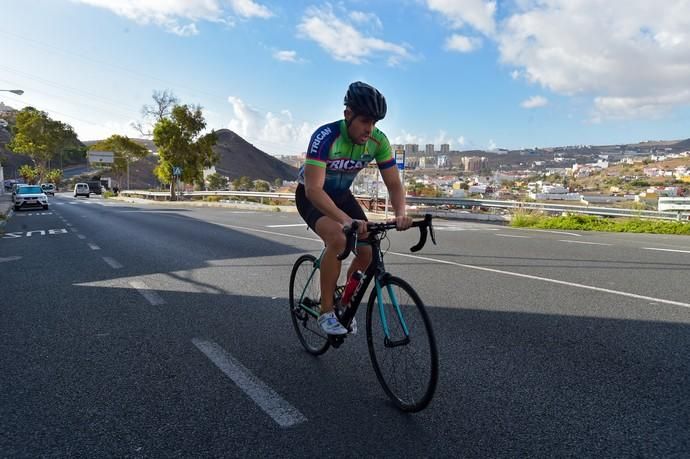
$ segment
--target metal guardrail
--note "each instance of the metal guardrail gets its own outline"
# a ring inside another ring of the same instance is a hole
[[[581,206],[561,204],[513,201],[477,199],[417,197],[408,196],[406,200],[408,204],[419,204],[437,207],[442,206],[451,206],[468,208],[475,207],[513,209],[539,210],[544,212],[573,213],[618,217],[633,217],[668,220],[677,220],[690,219],[690,213],[684,212],[666,212],[642,210],[621,209],[595,206]],[[212,196],[241,197],[293,201],[294,193],[257,192],[241,191],[196,191],[194,192],[177,192],[178,197],[185,199],[197,197]],[[146,198],[168,200],[170,192],[156,192],[132,190],[123,190],[119,194],[129,196],[142,196]],[[371,199],[371,196],[357,195],[357,199]]]

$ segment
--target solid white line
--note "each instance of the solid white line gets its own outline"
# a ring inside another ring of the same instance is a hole
[[[525,278],[574,287],[635,298],[690,308],[690,304],[669,300],[639,295],[631,293],[574,283],[536,276],[476,266],[425,257],[394,252],[387,252],[390,254],[423,260],[430,261],[472,269]],[[227,225],[216,223],[222,226],[226,226],[231,228],[249,230],[291,238],[309,240],[321,243],[321,239],[316,239],[296,236],[282,233],[259,230],[251,228]]]
[[[514,228],[512,229],[519,230],[531,231],[540,232],[553,233],[555,234],[568,235],[576,237],[581,237],[582,235],[581,234],[565,232],[563,231],[548,230],[536,229]]]
[[[214,342],[194,338],[191,342],[202,352],[267,414],[282,427],[289,427],[307,421],[304,415],[253,374],[230,354]]]
[[[525,274],[512,272],[478,266],[464,264],[443,260],[394,252],[387,252],[390,254],[422,260],[429,261],[483,271],[535,280],[573,287],[596,291],[644,300],[657,302],[684,307],[690,308],[690,304],[686,303],[646,296],[620,291],[558,280]]]
[[[144,282],[138,281],[131,281],[128,283],[150,302],[152,306],[165,304],[165,301],[154,291],[149,288]]]
[[[312,241],[317,242],[322,244],[321,239],[317,238],[312,238],[293,235],[288,234],[262,230],[255,228],[246,227],[224,224],[225,223],[210,222],[218,225],[233,229],[238,229],[261,233],[269,234],[298,239]]]
[[[495,236],[503,237],[520,238],[531,238],[528,236],[513,235],[503,234],[495,234]]]
[[[88,243],[88,246],[93,250],[100,250],[100,247],[92,243]]]
[[[121,264],[112,258],[110,257],[102,257],[104,261],[114,269],[119,269],[123,267]]]
[[[291,224],[271,225],[266,225],[266,227],[271,228],[293,227],[305,227],[307,226],[306,223],[298,224],[300,223],[296,224]]]
[[[610,246],[613,244],[604,243],[590,242],[584,241],[564,240],[558,240],[559,242],[572,243],[578,244],[595,245],[606,246]]]
[[[0,263],[5,262],[9,262],[18,260],[22,258],[21,256],[12,256],[10,257],[0,258]]]
[[[86,236],[81,234],[77,234],[77,237],[80,239],[86,239]]]
[[[644,248],[641,248],[645,250],[664,251],[669,252],[686,253],[690,253],[690,250],[681,250],[671,249],[655,248],[648,247]]]

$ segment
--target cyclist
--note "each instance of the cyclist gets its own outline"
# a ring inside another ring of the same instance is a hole
[[[306,159],[299,172],[296,202],[299,213],[311,229],[315,231],[324,242],[325,248],[320,267],[321,313],[318,322],[322,329],[329,334],[338,335],[348,334],[348,330],[339,322],[334,311],[334,294],[341,269],[341,263],[336,256],[344,250],[346,243],[343,227],[352,225],[354,221],[359,221],[358,238],[366,241],[366,215],[349,189],[358,172],[375,159],[387,188],[394,211],[397,230],[404,230],[410,227],[412,219],[406,215],[405,194],[387,136],[374,125],[386,116],[387,106],[384,96],[374,87],[360,81],[350,84],[344,99],[344,119],[327,124],[317,129],[312,136],[306,154]],[[359,244],[356,256],[348,270],[348,279],[355,270],[365,271],[371,260],[372,255],[370,246]],[[353,318],[350,331],[356,334],[356,323]]]

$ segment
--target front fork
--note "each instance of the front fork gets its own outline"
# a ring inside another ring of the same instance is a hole
[[[386,283],[386,288],[395,313],[394,321],[396,318],[404,334],[403,338],[399,340],[392,340],[391,337],[388,319],[385,308],[385,303],[383,299],[383,291],[378,275],[375,279],[375,287],[380,318],[385,336],[384,341],[384,346],[389,347],[395,347],[408,344],[410,340],[409,335],[409,331],[401,310],[398,300],[391,283]]]

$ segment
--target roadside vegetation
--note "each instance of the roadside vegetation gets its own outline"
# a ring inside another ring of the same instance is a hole
[[[677,221],[670,221],[650,220],[638,218],[611,218],[579,214],[570,214],[563,216],[548,216],[538,213],[519,212],[513,215],[510,225],[514,227],[567,230],[619,232],[667,234],[690,235],[690,223]]]

